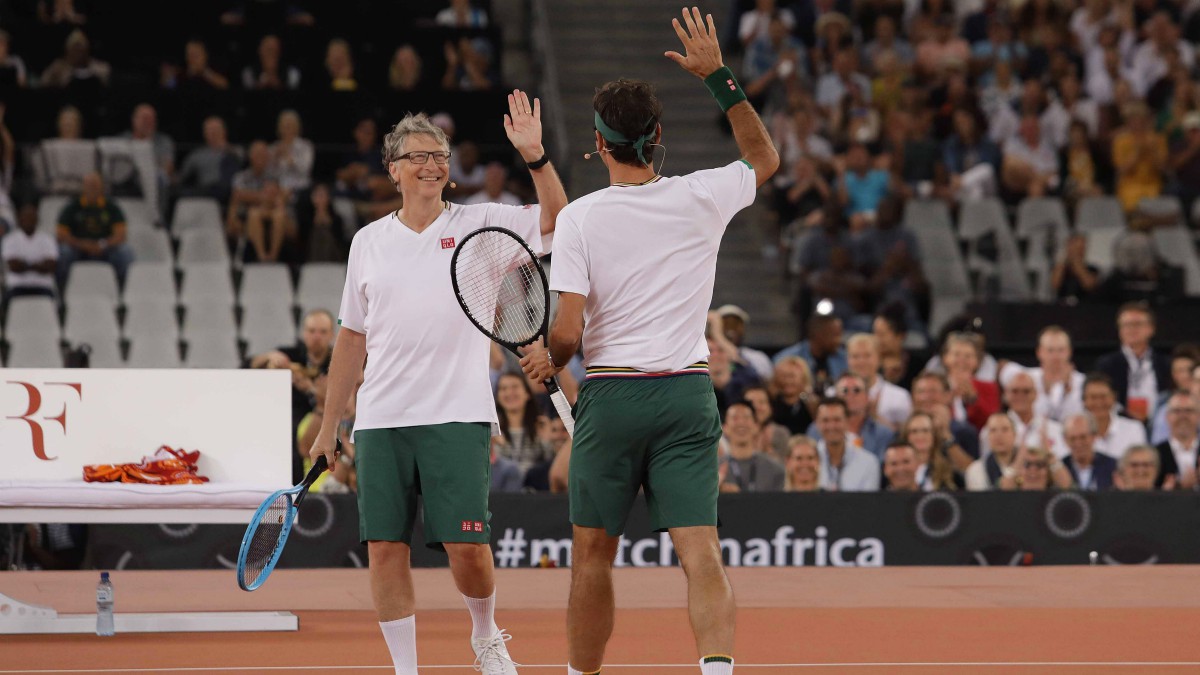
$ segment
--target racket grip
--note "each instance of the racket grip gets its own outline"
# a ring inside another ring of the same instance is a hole
[[[556,380],[552,378],[543,382],[550,394],[550,398],[569,435],[573,437],[574,433],[574,421],[571,407],[565,395],[560,389]]]

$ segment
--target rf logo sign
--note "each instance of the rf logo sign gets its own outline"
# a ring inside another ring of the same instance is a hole
[[[45,445],[45,436],[42,421],[57,422],[65,435],[67,428],[67,411],[69,394],[65,394],[61,412],[55,416],[45,415],[35,418],[42,410],[43,402],[43,393],[39,387],[28,382],[8,381],[8,384],[20,386],[25,389],[28,397],[28,407],[22,415],[8,415],[6,419],[24,421],[30,426],[32,446],[35,455],[39,460],[52,461],[57,458],[47,457]],[[66,388],[74,391],[78,401],[82,399],[82,383],[54,382],[48,382],[41,385],[45,388]]]

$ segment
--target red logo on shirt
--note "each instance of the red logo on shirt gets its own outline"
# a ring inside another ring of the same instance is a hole
[[[461,523],[461,532],[473,532],[480,533],[484,532],[484,523],[480,521],[463,520]]]
[[[452,236],[451,238],[444,238],[440,239],[441,247],[443,249],[453,249],[455,246],[455,240]]]

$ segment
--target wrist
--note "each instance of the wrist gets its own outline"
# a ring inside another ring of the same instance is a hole
[[[532,163],[539,160],[545,156],[546,154],[543,146],[540,144],[517,149],[526,163]]]
[[[746,95],[740,86],[731,70],[727,67],[722,65],[703,79],[705,85],[717,101],[723,111],[727,112],[730,108],[747,99]]]

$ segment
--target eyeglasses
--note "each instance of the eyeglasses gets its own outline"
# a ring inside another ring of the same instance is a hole
[[[1025,469],[1038,469],[1043,470],[1048,468],[1048,463],[1041,461],[1027,461],[1023,464]]]
[[[408,160],[413,164],[422,165],[427,163],[432,156],[435,164],[442,165],[447,165],[452,153],[447,151],[428,152],[426,151],[413,151],[396,157],[393,161]]]
[[[1153,469],[1155,465],[1153,462],[1129,462],[1126,466],[1131,469]]]
[[[857,387],[842,387],[838,389],[839,393],[844,394],[858,394],[863,393],[864,388],[855,386]]]
[[[1170,414],[1196,414],[1198,409],[1194,408],[1168,408],[1167,412]]]

